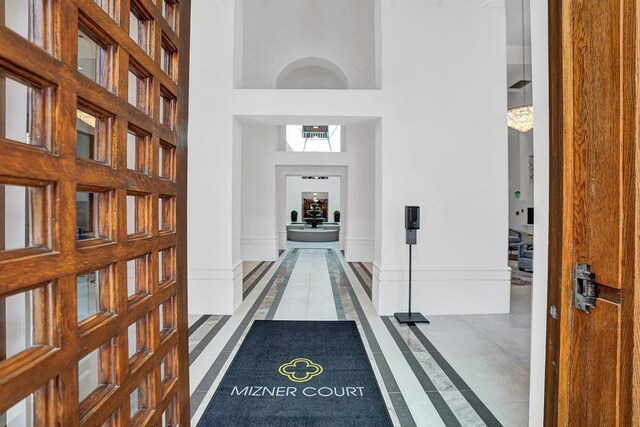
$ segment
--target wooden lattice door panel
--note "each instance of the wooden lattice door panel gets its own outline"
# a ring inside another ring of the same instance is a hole
[[[0,0],[0,425],[185,425],[189,425],[188,349],[186,281],[186,133],[188,94],[189,0]]]

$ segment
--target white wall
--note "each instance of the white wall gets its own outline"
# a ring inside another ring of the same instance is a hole
[[[414,256],[414,280],[415,309],[431,314],[508,312],[510,272],[507,267],[508,189],[505,10],[501,0],[483,2],[420,0],[383,1],[379,4],[381,68],[381,90],[233,90],[234,16],[236,2],[229,0],[194,1],[192,21],[190,120],[189,179],[189,244],[190,300],[192,312],[225,313],[232,312],[241,299],[240,267],[241,193],[241,129],[237,117],[277,116],[326,118],[327,123],[377,117],[372,134],[375,150],[374,189],[375,233],[374,301],[380,314],[389,314],[406,307],[407,257],[403,225],[403,205],[422,205],[423,219]],[[276,153],[277,168],[289,165],[313,165],[321,173],[318,162],[305,163],[306,153]],[[348,153],[337,153],[328,164],[338,168],[347,168]],[[349,222],[351,203],[344,203],[341,209]],[[298,154],[304,157],[293,159],[286,154]]]
[[[346,75],[349,89],[375,88],[375,47],[374,24],[374,0],[295,0],[244,0],[242,21],[243,31],[242,37],[237,41],[242,43],[242,76],[237,78],[238,87],[251,88],[275,88],[278,76],[289,64],[302,58],[313,57],[325,59],[336,65]]]
[[[365,262],[372,262],[374,258],[374,252],[375,238],[374,234],[375,214],[375,126],[369,125],[355,125],[346,127],[347,151],[349,162],[349,179],[348,183],[349,205],[346,221],[349,225],[344,244],[345,256],[346,260],[352,262],[358,261]]]
[[[286,222],[290,222],[290,212],[295,209],[298,213],[298,221],[302,222],[305,214],[302,209],[302,193],[328,193],[328,221],[333,222],[334,216],[333,214],[335,210],[341,211],[341,177],[329,177],[325,180],[316,180],[302,179],[302,176],[286,176],[286,207],[284,213]]]
[[[379,233],[376,237],[377,252],[374,267],[374,303],[382,316],[406,308],[408,252],[404,241],[403,210],[404,205],[419,205],[422,209],[422,226],[414,252],[414,309],[429,314],[509,312],[510,275],[507,265],[508,204],[507,199],[507,129],[505,9],[503,1],[493,0],[484,2],[404,0],[382,3],[382,81],[384,109],[381,130],[381,182],[379,210]]]
[[[278,249],[286,249],[286,225],[290,220],[291,209],[298,209],[300,221],[302,217],[299,197],[302,191],[321,192],[328,191],[336,196],[329,196],[330,222],[336,209],[341,211],[340,247],[345,250],[348,261],[373,262],[374,235],[374,124],[368,123],[348,124],[342,128],[344,146],[347,151],[336,153],[307,153],[279,151],[278,147],[282,148],[283,131],[281,125],[260,123],[255,120],[242,119],[242,164],[241,251],[243,260],[277,260]],[[293,194],[286,185],[287,181],[304,181],[304,186],[294,190]],[[299,176],[329,176],[330,180],[302,180]]]

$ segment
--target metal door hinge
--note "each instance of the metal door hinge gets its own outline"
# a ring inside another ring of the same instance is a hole
[[[599,285],[595,280],[595,274],[591,272],[591,267],[589,264],[577,263],[575,265],[573,274],[574,278],[574,307],[588,314],[591,308],[595,308],[597,299],[599,295]]]

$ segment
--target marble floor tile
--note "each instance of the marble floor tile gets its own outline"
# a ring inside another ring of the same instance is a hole
[[[475,394],[505,427],[527,425],[528,406],[531,299],[530,276],[517,273],[517,285],[512,286],[511,313],[502,315],[444,316],[430,316],[431,325],[419,325],[419,329],[429,341],[430,352],[418,335],[408,327],[391,323],[403,345],[403,352],[374,307],[366,291],[372,287],[370,275],[374,266],[370,263],[346,264],[337,244],[311,243],[292,243],[287,251],[266,271],[270,263],[243,262],[243,275],[250,274],[244,288],[252,287],[245,300],[208,343],[198,347],[199,354],[191,367],[190,378],[193,401],[199,403],[192,409],[194,426],[215,392],[254,319],[265,319],[272,310],[275,319],[292,320],[336,320],[340,309],[346,319],[356,321],[375,375],[379,383],[394,425],[438,426],[445,425],[421,383],[425,378],[436,388],[428,393],[436,393],[451,411],[461,426],[485,426],[477,409],[470,402],[469,393]],[[210,333],[222,316],[211,316],[191,333],[190,352]],[[215,376],[205,390],[197,388],[214,364],[218,363]],[[189,326],[200,320],[202,316],[189,316]],[[339,263],[330,263],[327,248]],[[264,275],[258,283],[253,283],[264,270]],[[460,378],[465,389],[459,390],[460,381],[453,378]],[[443,367],[440,360],[445,360],[449,367]],[[416,368],[423,379],[416,378]]]

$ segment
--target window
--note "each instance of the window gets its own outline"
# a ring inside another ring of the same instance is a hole
[[[177,404],[177,400],[174,398],[168,406],[162,416],[162,427],[174,426],[178,424],[178,415],[177,410],[178,406]]]
[[[174,225],[175,217],[174,202],[174,198],[167,196],[160,196],[158,199],[158,221],[159,219],[158,228],[159,232],[169,232],[175,230]]]
[[[10,408],[4,413],[0,413],[0,426],[13,427],[13,426],[20,427],[34,427],[36,424],[36,393],[32,393]]]
[[[131,1],[129,36],[148,54],[150,45],[149,41],[150,29],[153,21],[148,13],[135,1]]]
[[[166,126],[172,130],[175,128],[176,118],[176,99],[165,89],[161,87],[160,108],[160,112],[159,117],[160,123]]]
[[[0,68],[0,103],[4,103],[6,108],[0,110],[4,113],[2,118],[5,126],[3,138],[17,142],[49,148],[46,138],[47,128],[44,121],[46,106],[49,97],[44,89],[39,88],[22,78],[6,72]],[[4,80],[4,91],[1,85]]]
[[[82,418],[109,394],[109,390],[113,389],[115,382],[115,363],[113,339],[111,339],[78,361],[78,393],[80,418]]]
[[[175,259],[174,248],[167,248],[169,249],[162,250],[158,252],[159,284],[162,285],[167,284],[173,282],[175,279]]]
[[[177,67],[176,60],[177,55],[176,54],[177,50],[165,35],[163,34],[162,42],[161,47],[161,69],[171,78],[175,81],[177,78],[176,71]]]
[[[148,219],[149,209],[149,195],[142,193],[134,193],[130,192],[127,196],[127,233],[129,238],[142,237],[149,234],[149,223]]]
[[[50,313],[51,307],[51,294],[52,285],[44,285],[31,290],[0,298],[0,343],[0,348],[4,350],[0,354],[0,361],[6,360],[34,347],[50,345],[49,338],[51,317]]]
[[[127,293],[130,303],[135,303],[141,295],[142,296],[149,294],[149,271],[148,267],[149,259],[149,255],[144,255],[144,256],[129,260],[127,263]]]
[[[77,314],[78,322],[82,322],[87,319],[92,317],[97,314],[109,311],[109,304],[111,275],[109,267],[95,271],[89,272],[76,276],[77,302]]]
[[[161,4],[163,16],[173,30],[177,32],[178,30],[177,26],[178,20],[178,10],[179,6],[176,0],[158,0]]]
[[[150,392],[149,384],[149,379],[146,377],[130,395],[130,411],[131,425],[137,425],[137,421],[143,418],[149,411],[151,407],[149,398]]]
[[[49,230],[49,197],[46,187],[36,187],[13,185],[4,185],[0,184],[0,200],[4,206],[4,212],[2,212],[4,219],[4,227],[0,228],[0,232],[3,244],[0,248],[6,251],[30,248],[50,248],[51,244],[48,230]],[[0,255],[4,252],[0,249]]]
[[[169,336],[172,331],[175,330],[175,324],[174,317],[175,311],[174,304],[174,300],[175,299],[171,298],[159,305],[160,329],[160,335],[162,340]]]
[[[0,17],[6,27],[40,47],[44,47],[45,41],[51,35],[51,29],[47,23],[47,18],[49,17],[50,7],[48,1],[18,0],[3,0],[3,5],[0,9]]]
[[[111,84],[109,74],[111,52],[111,48],[95,34],[90,31],[86,26],[81,23],[78,30],[78,38],[77,65],[78,71],[90,79],[111,90]]]
[[[76,111],[76,137],[77,141],[76,148],[76,153],[77,157],[88,159],[103,163],[110,163],[111,133],[111,118],[98,112],[80,99],[78,107]]]
[[[128,326],[128,353],[130,365],[132,370],[141,364],[142,360],[149,352],[149,343],[148,316],[146,315]]]
[[[107,191],[83,191],[81,188],[76,194],[76,221],[77,239],[78,241],[95,239],[110,240],[111,236],[110,209],[110,193]]]
[[[104,10],[109,16],[113,17],[115,13],[114,12],[114,5],[113,0],[94,0],[94,2]]]
[[[175,180],[175,147],[165,141],[161,140],[159,146],[159,177],[168,179]]]
[[[150,110],[149,107],[150,78],[147,72],[142,70],[143,69],[132,64],[131,63],[128,74],[128,99],[129,103],[147,114]]]
[[[150,135],[144,131],[143,131],[130,125],[127,134],[127,168],[144,173],[149,173],[150,169],[149,150],[150,145],[149,143]]]
[[[286,125],[286,151],[299,152],[339,152],[343,151],[341,141],[341,126],[337,125]]]
[[[94,391],[100,386],[99,373],[99,364],[100,356],[98,350],[94,350],[78,362],[78,375],[79,397],[80,402],[84,401]]]

